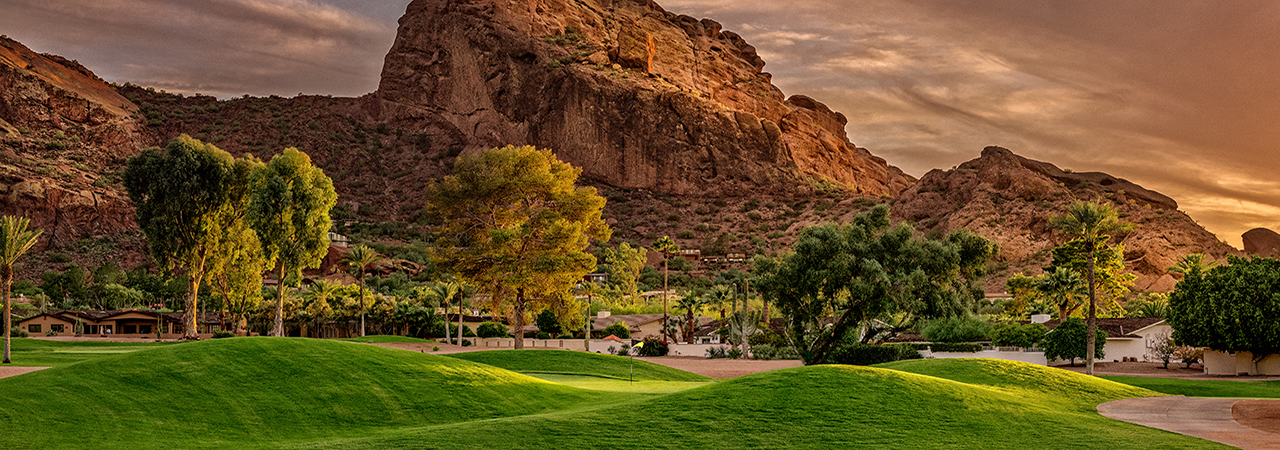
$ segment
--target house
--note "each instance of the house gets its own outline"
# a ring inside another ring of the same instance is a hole
[[[1256,361],[1254,355],[1248,351],[1229,351],[1207,350],[1204,353],[1203,363],[1205,375],[1280,375],[1280,354],[1270,354]]]
[[[583,276],[583,281],[590,283],[604,283],[608,281],[608,273],[591,273]]]
[[[181,338],[183,333],[182,312],[159,312],[147,310],[87,310],[83,311],[55,310],[22,319],[15,324],[16,328],[26,331],[34,336],[44,335],[51,331],[61,335],[74,335],[77,322],[82,326],[82,335],[145,338],[155,338],[159,327],[160,338],[173,339]],[[201,339],[211,337],[213,332],[222,330],[221,316],[216,312],[205,312],[197,316],[198,333]]]
[[[701,251],[698,249],[682,249],[680,252],[680,256],[682,256],[686,261],[691,262],[698,262],[701,257]]]
[[[727,257],[720,255],[708,255],[701,257],[701,262],[707,264],[722,264],[727,262]]]
[[[1151,361],[1148,353],[1154,342],[1159,339],[1166,338],[1172,334],[1172,328],[1161,318],[1097,318],[1097,327],[1107,333],[1103,361],[1122,361],[1129,358],[1139,361]],[[1062,322],[1059,320],[1050,320],[1043,323],[1051,330]]]
[[[663,323],[663,314],[612,315],[607,311],[600,311],[593,320],[592,331],[601,331],[609,326],[620,322],[627,326],[632,339],[640,339],[651,336],[657,337],[662,335]],[[667,317],[683,317],[672,311]]]
[[[727,253],[726,258],[727,262],[734,263],[738,263],[745,262],[747,257],[746,253]]]

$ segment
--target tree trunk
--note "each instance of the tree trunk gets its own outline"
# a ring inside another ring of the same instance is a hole
[[[1088,324],[1086,338],[1086,375],[1094,375],[1097,321],[1096,314],[1096,295],[1095,291],[1094,242],[1097,242],[1091,240],[1087,246],[1088,254],[1087,268],[1088,272],[1089,304]]]
[[[285,292],[285,262],[281,260],[278,278],[277,303],[272,332],[272,336],[281,337],[285,336],[283,321],[283,303]]]
[[[462,293],[461,290],[458,294],[459,308],[459,319],[457,332],[458,340],[458,345],[462,345],[463,337],[463,305]],[[446,319],[447,317],[447,311],[446,313]]]
[[[446,297],[444,300],[444,307],[445,315],[444,319],[445,323],[446,341],[447,344],[453,344],[453,340],[451,336],[451,330],[450,323],[448,319],[449,309],[449,298]]]
[[[183,317],[184,329],[182,340],[198,340],[198,326],[197,317],[198,313],[197,306],[199,289],[204,273],[204,263],[202,260],[199,267],[192,271],[190,290],[186,300],[186,304]]]
[[[366,308],[365,301],[365,274],[362,267],[361,269],[360,278],[360,295],[361,317],[361,332],[360,336],[362,337],[366,336],[365,313]]]
[[[664,249],[664,271],[663,300],[662,334],[666,336],[670,335],[667,331],[668,311],[667,303],[668,289],[668,261],[669,257],[666,255],[666,251]]]
[[[12,316],[11,308],[10,291],[11,287],[12,275],[4,276],[3,285],[4,305],[3,312],[4,316],[3,320],[4,328],[3,359],[3,363],[7,364],[11,363],[11,329],[12,325],[11,314]]]
[[[515,331],[514,349],[524,349],[524,333],[523,329],[524,325],[524,292],[523,288],[518,288],[517,291],[513,316],[512,320]]]

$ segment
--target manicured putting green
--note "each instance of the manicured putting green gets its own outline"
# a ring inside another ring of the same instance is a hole
[[[114,354],[127,353],[175,344],[170,342],[159,343],[152,341],[146,342],[62,341],[55,341],[26,338],[11,339],[11,366],[40,367],[54,367],[63,366]]]

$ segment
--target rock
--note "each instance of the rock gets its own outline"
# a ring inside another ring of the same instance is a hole
[[[914,221],[921,232],[944,231],[967,228],[1001,245],[997,260],[1009,264],[1009,271],[990,275],[987,288],[1002,292],[1004,279],[1019,271],[1037,275],[1050,261],[1048,251],[1066,241],[1066,237],[1051,229],[1048,218],[1061,214],[1076,199],[1100,199],[1114,205],[1124,221],[1137,225],[1133,232],[1113,237],[1111,242],[1125,245],[1126,269],[1138,276],[1134,287],[1139,290],[1167,291],[1174,287],[1167,269],[1188,253],[1205,253],[1220,261],[1225,255],[1239,253],[1177,209],[1176,202],[1164,195],[1103,173],[1068,173],[1051,164],[1027,159],[1000,147],[986,147],[979,158],[964,163],[949,171],[932,170],[904,192],[893,205],[894,220]]]
[[[765,63],[745,40],[713,21],[668,13],[654,2],[629,0],[512,2],[496,0],[415,1],[408,6],[392,49],[387,55],[378,91],[370,97],[368,109],[378,121],[406,130],[435,129],[441,138],[461,139],[466,151],[511,144],[530,144],[553,149],[557,156],[583,169],[583,177],[593,183],[674,194],[743,195],[749,192],[804,193],[815,190],[813,179],[826,180],[871,196],[893,196],[915,179],[851,143],[844,129],[846,118],[809,97],[797,96],[788,101],[761,71]],[[595,63],[608,54],[613,71],[587,65],[555,63],[568,55]]]
[[[1267,257],[1275,257],[1280,256],[1280,234],[1265,228],[1255,228],[1245,232],[1242,236],[1245,254]]]

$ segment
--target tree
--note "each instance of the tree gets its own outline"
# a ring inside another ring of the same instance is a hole
[[[560,307],[573,302],[569,290],[597,265],[595,257],[584,251],[591,240],[607,241],[611,232],[600,216],[605,201],[594,188],[573,186],[581,170],[558,160],[550,150],[509,146],[475,153],[465,153],[456,160],[453,174],[429,188],[428,211],[444,220],[433,256],[442,268],[458,275],[464,282],[490,290],[496,312],[503,303],[510,303],[512,327],[518,332],[515,348],[523,348],[523,331],[527,310]]]
[[[539,331],[547,333],[553,337],[554,337],[560,334],[562,330],[559,321],[554,313],[550,309],[545,309],[536,316],[535,321]]]
[[[1168,272],[1179,274],[1184,276],[1193,269],[1197,270],[1201,273],[1205,273],[1214,267],[1219,266],[1217,262],[1210,259],[1204,254],[1200,253],[1193,253],[1186,255],[1180,259],[1178,263],[1168,268]]]
[[[42,230],[34,229],[28,229],[30,219],[12,216],[0,217],[0,281],[3,285],[4,309],[4,337],[3,360],[4,365],[10,363],[11,349],[12,306],[10,298],[14,273],[13,267],[19,257],[26,253],[38,240]]]
[[[316,337],[323,337],[322,328],[327,319],[334,315],[333,301],[339,300],[341,287],[338,283],[321,279],[312,283],[303,296],[304,303],[302,308],[306,316],[316,324]]]
[[[278,284],[276,298],[276,312],[271,335],[284,336],[283,314],[288,276],[300,279],[302,268],[318,268],[327,252],[330,242],[328,235],[331,224],[329,213],[336,203],[336,195],[331,179],[311,163],[310,157],[295,148],[287,148],[268,162],[252,171],[248,221],[256,232],[269,265],[278,265]]]
[[[975,284],[983,273],[982,268],[999,249],[995,244],[964,230],[958,230],[939,240],[916,237],[909,223],[890,226],[888,206],[880,205],[856,215],[846,224],[831,223],[806,228],[786,254],[773,258],[758,256],[755,260],[758,291],[789,319],[789,339],[806,364],[823,364],[849,331],[892,312],[920,318],[948,317],[968,313],[976,301]]]
[[[184,271],[189,281],[183,317],[183,339],[198,339],[198,331],[196,319],[198,294],[211,258],[218,258],[232,247],[223,244],[224,230],[235,227],[242,218],[248,187],[248,176],[257,164],[253,159],[237,159],[216,147],[182,135],[170,142],[165,149],[152,148],[129,160],[123,178],[125,186],[136,208],[137,223],[146,236],[151,255],[165,272]]]
[[[350,268],[358,273],[359,284],[360,288],[359,300],[361,323],[361,336],[366,336],[365,317],[365,310],[367,306],[365,299],[365,276],[368,269],[375,263],[383,259],[383,256],[366,245],[357,245],[343,258],[343,262]],[[446,314],[448,305],[446,301]]]
[[[1054,266],[1053,270],[1047,272],[1038,278],[1035,288],[1043,295],[1051,299],[1058,309],[1059,313],[1058,318],[1063,321],[1084,304],[1079,299],[1087,294],[1086,287],[1079,274],[1069,269]]]
[[[223,251],[215,253],[216,257],[211,260],[208,276],[210,286],[221,301],[223,314],[231,313],[234,333],[242,332],[241,325],[247,318],[248,313],[262,303],[262,273],[269,269],[256,233],[240,220],[236,225],[225,229],[222,244],[228,247]]]
[[[1174,342],[1167,334],[1162,333],[1154,335],[1151,342],[1148,347],[1149,349],[1145,356],[1149,358],[1161,361],[1163,369],[1168,369],[1168,365],[1173,358],[1178,347]]]
[[[1070,206],[1065,214],[1051,218],[1052,226],[1065,234],[1082,240],[1085,249],[1089,298],[1087,342],[1085,355],[1086,361],[1086,374],[1093,375],[1097,325],[1097,304],[1095,263],[1097,244],[1100,239],[1104,242],[1110,238],[1108,234],[1114,232],[1126,232],[1132,229],[1132,225],[1122,223],[1113,207],[1109,204],[1101,204],[1093,202],[1075,202]]]
[[[692,343],[694,334],[698,327],[697,317],[701,310],[710,303],[706,296],[700,295],[693,291],[689,291],[684,294],[681,299],[677,301],[677,308],[686,312],[683,329],[684,342]]]
[[[1173,338],[1180,344],[1222,351],[1249,351],[1256,362],[1273,353],[1280,353],[1280,310],[1280,263],[1274,258],[1244,258],[1227,255],[1227,265],[1214,267],[1203,273],[1199,267],[1190,268],[1168,299],[1168,322],[1173,329]]]
[[[1126,296],[1131,291],[1136,275],[1124,272],[1124,248],[1123,244],[1107,245],[1110,236],[1097,237],[1095,255],[1093,259],[1095,276],[1094,281],[1097,309],[1114,313],[1118,312],[1122,307],[1118,301]],[[1062,268],[1075,272],[1082,279],[1087,278],[1088,264],[1087,250],[1084,240],[1075,239],[1053,249],[1051,265],[1044,268],[1046,273]],[[1087,286],[1081,282],[1082,297],[1087,296]]]
[[[630,296],[633,300],[639,297],[638,279],[646,261],[647,251],[644,247],[632,248],[628,243],[622,242],[615,248],[604,248],[604,256],[606,263],[610,265],[612,269],[608,283],[618,289],[624,299]]]
[[[1069,360],[1073,366],[1076,358],[1086,358],[1088,350],[1092,350],[1092,357],[1101,358],[1105,355],[1104,348],[1107,334],[1101,330],[1095,330],[1093,334],[1094,340],[1087,339],[1087,326],[1078,318],[1072,317],[1063,320],[1058,326],[1045,335],[1042,346],[1046,357],[1051,360],[1055,358]],[[1089,340],[1103,343],[1091,349],[1087,348]]]
[[[667,299],[669,287],[668,286],[668,262],[671,255],[679,252],[681,248],[668,236],[664,236],[653,244],[653,249],[662,253],[663,259],[663,313],[662,324],[667,323],[668,317]]]

